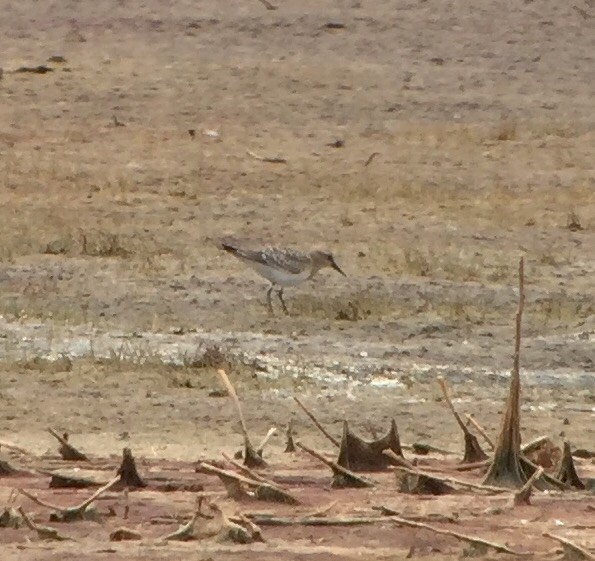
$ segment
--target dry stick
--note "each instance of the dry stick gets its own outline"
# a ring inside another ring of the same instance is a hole
[[[246,150],[247,154],[253,158],[259,161],[270,163],[287,163],[287,159],[280,157],[273,157],[261,156],[249,150]],[[259,0],[262,1],[264,0]]]
[[[300,407],[312,421],[315,425],[322,433],[331,442],[338,448],[340,448],[340,442],[328,433],[315,417],[305,406],[298,398],[294,396],[293,399]]]
[[[22,489],[17,490],[19,493],[25,496],[40,506],[45,507],[60,513],[60,519],[65,522],[80,519],[87,508],[94,501],[102,494],[108,490],[120,480],[118,475],[102,487],[98,489],[88,498],[78,505],[66,508],[51,504],[41,500],[36,496]]]
[[[380,154],[379,152],[373,152],[367,159],[365,163],[364,162],[364,167],[367,167],[374,159],[374,158]]]
[[[516,506],[524,504],[525,505],[529,505],[533,486],[536,481],[542,476],[544,471],[541,465],[532,475],[525,484],[519,491],[514,494],[513,500],[513,504]]]
[[[186,524],[182,525],[172,533],[168,534],[161,539],[167,541],[186,541],[190,540],[195,539],[194,532],[194,528],[197,521],[200,515],[200,510],[198,507],[197,509],[191,518]]]
[[[239,463],[234,460],[226,454],[222,452],[222,455],[226,461],[227,461],[242,472],[245,476],[249,477],[256,481],[274,486],[277,485],[273,482],[272,482],[254,471],[246,466]]]
[[[530,556],[534,553],[526,552],[528,553],[515,551],[504,545],[473,537],[456,532],[437,528],[427,524],[413,521],[395,516],[389,518],[400,525],[416,528],[425,529],[435,533],[450,536],[462,541],[476,545],[492,548],[501,553],[505,553],[520,556]]]
[[[409,469],[405,467],[395,466],[393,469],[405,472],[411,475],[427,477],[431,479],[436,479],[443,482],[470,488],[473,489],[485,491],[492,493],[506,493],[508,490],[499,487],[477,484],[445,476],[439,476],[414,469]]]
[[[466,471],[470,470],[477,469],[488,466],[492,463],[492,459],[488,459],[484,461],[454,466],[454,469],[458,471]],[[548,440],[548,436],[542,436],[533,440],[526,444],[521,447],[521,451],[525,454],[536,448],[541,445],[544,441]]]
[[[226,373],[223,369],[218,369],[217,372],[222,382],[235,405],[239,418],[244,438],[245,448],[244,461],[248,461],[248,455],[251,454],[255,457],[252,459],[256,462],[258,457],[264,466],[264,461],[258,456],[251,443],[238,396]]]
[[[495,446],[492,440],[482,427],[471,414],[465,414],[467,419],[484,439],[485,439],[486,443],[490,446],[491,450],[495,450]]]
[[[509,387],[509,393],[506,403],[499,436],[492,463],[483,482],[492,484],[497,483],[502,486],[517,488],[523,486],[527,479],[521,464],[520,409],[520,357],[522,326],[522,318],[525,300],[524,289],[524,260],[522,256],[519,261],[519,293],[518,306],[515,321],[515,335],[514,358]]]
[[[572,551],[574,557],[578,554],[579,558],[585,561],[595,561],[595,555],[592,554],[584,548],[560,536],[555,535],[548,532],[544,532],[543,535],[561,543],[565,549]]]
[[[83,453],[78,450],[74,447],[63,437],[50,427],[47,428],[49,433],[53,436],[60,442],[61,446],[59,451],[63,459],[68,460],[78,461],[79,460],[84,461],[88,461],[88,457]]]
[[[290,419],[287,426],[286,437],[286,445],[285,452],[288,453],[295,452],[295,445],[293,439],[293,423],[292,419]]]
[[[252,479],[228,470],[224,470],[210,464],[202,462],[199,467],[203,471],[217,475],[223,478],[227,478],[246,485],[256,488],[255,497],[264,500],[268,500],[271,502],[285,502],[291,504],[299,504],[299,501],[292,495],[274,483],[268,481],[263,478],[256,479]]]
[[[264,448],[270,439],[276,432],[277,428],[273,427],[271,428],[270,428],[266,436],[265,436],[260,444],[256,450],[256,453],[261,456],[263,452]]]
[[[403,467],[414,471],[415,467],[409,461],[402,457],[397,455],[394,451],[390,449],[385,449],[382,453],[394,461],[395,465]]]
[[[249,517],[259,525],[264,526],[347,526],[368,525],[385,522],[393,520],[394,516],[356,517],[318,518],[309,516],[297,518],[283,517],[256,514]]]
[[[323,517],[324,516],[334,508],[338,501],[336,500],[330,503],[325,507],[323,507],[311,512],[304,515],[304,517],[309,518]]]
[[[24,455],[32,455],[32,453],[25,450],[13,444],[4,441],[0,441],[0,449],[3,447],[7,448],[8,450],[12,450],[20,453]]]
[[[465,438],[465,459],[462,461],[468,461],[467,457],[472,456],[468,459],[479,459],[486,458],[487,455],[481,449],[475,436],[471,434],[468,428],[465,424],[456,410],[448,392],[448,387],[445,380],[442,376],[438,376],[437,381],[442,391],[444,399],[464,434]]]
[[[435,521],[447,523],[455,523],[459,520],[454,516],[444,515],[437,513],[430,513],[426,515],[409,515],[407,520],[412,520],[416,521],[425,520],[431,519]],[[372,509],[380,512],[384,515],[395,516],[400,516],[401,513],[391,508],[384,505],[377,506],[372,506]]]
[[[550,438],[547,436],[541,436],[535,439],[534,439],[521,447],[521,451],[525,454],[529,453],[535,449],[539,447]]]
[[[456,455],[456,453],[449,450],[443,449],[429,444],[421,443],[415,443],[411,445],[402,444],[401,447],[406,450],[411,450],[416,454],[420,447],[426,448],[425,449],[430,452],[434,452],[445,455]]]
[[[277,10],[277,6],[274,5],[269,2],[267,1],[269,0],[259,0],[265,7],[268,10]]]
[[[51,527],[38,525],[29,518],[20,505],[17,509],[23,519],[25,523],[29,528],[37,533],[40,538],[46,540],[63,541],[72,540],[72,538],[64,536],[59,533],[57,529]]]
[[[333,473],[342,475],[357,482],[360,485],[364,487],[373,487],[375,483],[359,476],[353,472],[341,466],[335,462],[327,459],[319,453],[307,447],[300,442],[296,442],[297,446],[329,467],[330,467]]]

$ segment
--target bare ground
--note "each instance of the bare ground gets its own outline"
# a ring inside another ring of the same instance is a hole
[[[213,396],[215,366],[226,366],[241,393],[249,426],[257,435],[294,417],[299,438],[323,449],[328,446],[293,406],[290,397],[299,393],[336,435],[345,417],[364,435],[383,430],[394,416],[405,442],[424,440],[460,453],[461,435],[440,400],[434,377],[444,375],[451,383],[460,409],[474,413],[493,434],[498,427],[511,359],[517,258],[526,255],[527,295],[523,349],[523,436],[568,437],[576,447],[591,448],[594,440],[595,147],[593,5],[530,2],[514,7],[499,2],[293,2],[268,12],[259,2],[186,2],[17,4],[5,7],[0,23],[0,175],[4,187],[0,191],[0,436],[43,456],[53,445],[44,431],[47,424],[70,432],[96,458],[105,458],[129,444],[146,467],[177,460],[180,472],[192,478],[190,462],[239,447],[238,422],[228,401]],[[379,497],[298,488],[310,508],[337,500],[346,513],[381,499],[410,511],[458,512],[461,530],[499,539],[546,557],[554,546],[540,536],[545,529],[594,546],[591,527],[579,527],[594,502],[544,498],[509,515],[483,515],[486,506],[470,494],[456,503],[397,495],[387,474]],[[267,545],[199,550],[204,558],[302,559],[403,558],[416,540],[416,555],[454,560],[462,550],[455,541],[383,524],[341,530],[266,528]],[[98,558],[195,558],[197,546],[163,546],[154,541],[162,532],[149,524],[156,501],[161,512],[189,514],[193,499],[190,493],[166,495],[146,491],[134,495],[131,512],[147,538],[140,547],[106,543],[108,528],[75,524],[76,544],[47,545],[28,541],[26,531],[1,530],[9,559]],[[331,248],[349,278],[323,273],[313,282],[286,293],[291,317],[266,315],[263,282],[215,246],[218,237],[230,234],[257,242]],[[270,454],[274,472],[315,469],[302,456],[288,462],[281,437],[274,437]],[[43,75],[18,69],[40,65],[53,69]],[[253,156],[286,158],[284,165],[264,162]],[[2,486],[1,505],[15,482],[10,478]],[[580,465],[581,475],[593,476],[587,460]],[[19,482],[19,486],[44,486],[40,479]]]

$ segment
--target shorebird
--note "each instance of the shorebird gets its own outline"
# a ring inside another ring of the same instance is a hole
[[[273,314],[271,294],[275,288],[285,314],[290,314],[283,298],[283,291],[285,287],[297,285],[314,277],[319,270],[326,267],[332,268],[344,276],[346,275],[337,264],[333,256],[330,252],[316,250],[306,253],[287,248],[268,247],[254,250],[243,248],[231,242],[223,242],[221,247],[249,266],[272,284],[267,292],[267,302],[269,313]]]

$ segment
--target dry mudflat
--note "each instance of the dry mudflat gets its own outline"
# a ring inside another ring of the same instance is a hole
[[[13,488],[24,488],[56,504],[75,504],[90,492],[50,489],[40,470],[66,468],[46,427],[66,432],[92,459],[80,469],[105,482],[115,473],[123,446],[131,447],[144,477],[189,481],[216,493],[224,489],[215,477],[195,473],[195,461],[237,452],[242,440],[236,413],[214,372],[224,366],[239,393],[250,434],[258,441],[272,425],[279,429],[265,450],[269,476],[285,482],[302,503],[298,508],[220,498],[219,504],[228,517],[242,513],[308,514],[331,505],[325,517],[377,517],[381,504],[435,526],[492,540],[543,560],[558,557],[557,543],[541,535],[550,531],[595,550],[592,493],[537,494],[531,506],[508,508],[510,496],[464,494],[436,497],[399,494],[392,472],[371,475],[379,484],[371,490],[330,490],[330,471],[303,453],[284,454],[284,428],[291,419],[298,439],[332,458],[337,452],[291,400],[298,395],[334,437],[340,437],[344,418],[364,438],[383,433],[395,418],[403,443],[426,442],[453,453],[416,458],[451,476],[462,453],[462,433],[442,400],[435,377],[446,378],[460,413],[472,413],[494,438],[500,424],[512,361],[519,255],[525,256],[526,295],[521,362],[523,441],[546,434],[558,448],[567,438],[575,449],[595,449],[595,55],[593,2],[438,2],[284,2],[271,11],[258,1],[21,2],[4,6],[0,24],[0,437],[29,451],[25,456],[0,447],[0,457],[32,474],[0,478],[0,509],[14,502]],[[492,551],[470,550],[454,538],[381,520],[356,526],[262,526],[266,544],[232,545],[205,541],[164,544],[160,539],[193,513],[195,492],[149,489],[129,493],[129,519],[123,520],[124,494],[110,491],[97,505],[105,521],[57,524],[74,541],[43,542],[27,529],[0,529],[2,560],[99,559],[369,559],[502,557]],[[331,249],[348,278],[324,270],[314,281],[285,292],[291,316],[269,316],[264,305],[266,283],[216,246],[223,235],[260,243]],[[141,532],[141,542],[109,543],[109,532],[122,524]],[[48,524],[48,510],[20,497],[17,501],[41,524]],[[576,458],[580,477],[595,477],[593,458]],[[456,475],[478,483],[481,473]]]

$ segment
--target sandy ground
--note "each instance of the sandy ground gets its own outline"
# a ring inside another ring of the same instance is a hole
[[[51,463],[56,448],[45,427],[67,430],[98,462],[130,445],[145,469],[172,460],[191,479],[195,460],[235,451],[242,441],[232,403],[212,393],[219,388],[214,369],[224,365],[240,392],[249,428],[258,436],[293,419],[297,436],[317,448],[335,453],[291,401],[299,394],[337,437],[345,418],[364,436],[382,432],[395,417],[404,442],[426,441],[453,451],[446,464],[455,463],[462,447],[460,431],[439,397],[436,375],[448,379],[459,411],[474,413],[493,436],[498,431],[512,358],[518,256],[525,255],[527,304],[524,317],[522,430],[526,440],[546,433],[558,444],[567,437],[576,448],[593,449],[595,392],[595,171],[593,3],[587,0],[571,6],[552,1],[515,5],[499,2],[286,2],[271,11],[258,2],[83,2],[43,3],[25,1],[5,7],[0,22],[0,178],[0,436],[38,455],[32,466]],[[361,558],[401,559],[419,539],[416,555],[455,560],[463,550],[456,541],[386,525],[335,530],[266,528],[268,544],[224,550],[200,544],[198,558],[308,559]],[[77,545],[29,542],[24,530],[0,531],[10,559],[99,558],[195,558],[197,545],[164,547],[155,540],[164,533],[149,524],[154,500],[163,513],[190,513],[193,494],[141,492],[134,521],[148,537],[141,546],[112,545],[85,524],[76,527]],[[539,536],[551,530],[593,547],[592,529],[574,527],[593,507],[592,499],[540,499],[503,520],[478,514],[489,507],[468,494],[457,506],[460,530],[486,535],[549,556],[555,546]],[[265,282],[216,246],[228,234],[257,243],[331,249],[348,278],[324,270],[315,280],[285,292],[291,316],[266,314]],[[325,485],[300,490],[309,509],[337,500],[344,515],[377,499],[332,493]],[[449,500],[413,498],[390,492],[392,478],[385,473],[379,502],[401,502],[413,512],[454,510]],[[270,444],[272,472],[315,469],[302,455],[288,462],[281,431]],[[583,477],[592,477],[593,467],[587,459],[578,466]],[[2,481],[1,507],[15,483]],[[34,478],[17,484],[45,487]],[[46,73],[22,72],[41,65]],[[241,508],[225,501],[229,514]],[[217,480],[202,477],[211,489]]]

